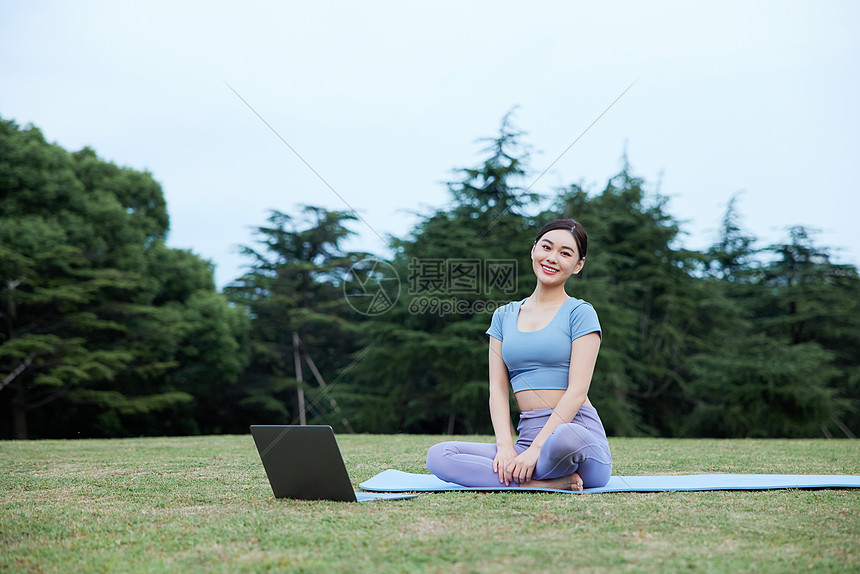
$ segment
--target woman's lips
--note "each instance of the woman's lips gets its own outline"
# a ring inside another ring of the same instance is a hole
[[[541,267],[544,272],[552,275],[558,273],[558,270],[550,267],[548,267],[542,264]]]

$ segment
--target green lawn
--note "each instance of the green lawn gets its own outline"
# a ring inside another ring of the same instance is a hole
[[[860,489],[803,491],[576,494],[532,493],[426,493],[413,500],[355,503],[274,500],[250,435],[112,440],[0,442],[0,572],[132,571],[453,572],[531,572],[676,571],[733,572],[860,571]],[[860,440],[717,440],[611,439],[616,474],[703,473],[786,473],[860,474]],[[338,435],[340,446],[355,485],[387,467],[421,473],[425,450],[443,437],[396,435]]]

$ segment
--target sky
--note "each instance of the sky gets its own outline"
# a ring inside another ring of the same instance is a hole
[[[683,246],[701,250],[713,242],[727,202],[737,193],[743,225],[763,246],[786,239],[788,226],[801,225],[817,230],[816,244],[830,248],[836,261],[860,266],[860,196],[850,177],[860,158],[860,3],[851,1],[575,2],[279,2],[57,1],[1,0],[0,5],[0,118],[40,127],[47,139],[73,151],[90,145],[104,160],[151,173],[163,187],[172,223],[168,245],[192,251],[213,263],[219,288],[240,277],[249,261],[240,254],[240,246],[254,244],[254,228],[264,225],[271,209],[297,214],[302,203],[359,213],[348,248],[385,255],[387,236],[406,237],[422,214],[446,205],[450,198],[444,183],[457,178],[454,169],[479,165],[485,138],[497,135],[503,115],[516,107],[512,120],[532,149],[528,184],[549,198],[561,187],[577,182],[596,194],[619,169],[622,154],[651,190],[668,197],[667,211],[681,222]]]

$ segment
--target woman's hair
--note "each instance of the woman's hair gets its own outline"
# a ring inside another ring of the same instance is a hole
[[[574,237],[579,253],[581,259],[585,258],[587,251],[587,235],[585,230],[580,223],[572,219],[557,219],[546,224],[539,232],[535,240],[535,244],[547,233],[551,231],[561,229],[569,231]]]

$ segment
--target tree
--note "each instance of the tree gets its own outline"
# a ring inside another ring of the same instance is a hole
[[[348,365],[357,340],[356,313],[349,306],[344,296],[342,282],[350,267],[368,254],[343,252],[340,244],[353,233],[345,225],[358,218],[348,212],[328,210],[312,206],[302,206],[295,216],[272,209],[267,225],[257,229],[258,244],[263,248],[245,247],[242,252],[251,259],[248,272],[224,290],[235,303],[247,309],[251,319],[251,360],[241,379],[241,384],[234,399],[243,418],[287,422],[299,421],[300,413],[296,391],[308,392],[308,409],[338,427],[341,417],[328,417],[328,401],[318,401],[319,393],[310,385],[297,381],[295,352],[306,352],[328,382],[336,380],[339,369]],[[294,347],[294,333],[304,345],[304,350]]]
[[[709,272],[711,276],[726,280],[732,283],[738,283],[750,278],[757,262],[758,253],[753,247],[756,238],[744,231],[738,207],[739,195],[735,194],[730,200],[722,219],[718,238],[715,244],[708,250]]]
[[[776,258],[762,266],[759,277],[762,293],[751,302],[760,331],[790,347],[794,353],[802,347],[818,348],[823,356],[815,370],[802,378],[809,387],[820,387],[841,400],[830,400],[827,408],[820,408],[819,428],[826,434],[832,433],[853,436],[860,430],[860,402],[860,360],[856,354],[860,344],[860,278],[854,266],[832,263],[828,250],[814,245],[812,232],[803,226],[789,228],[789,243],[770,245],[767,250]],[[842,420],[843,415],[849,417],[847,426]]]
[[[843,365],[836,362],[834,350],[860,332],[843,311],[850,308],[856,298],[856,279],[852,298],[851,276],[856,277],[856,269],[830,265],[826,253],[812,245],[805,229],[793,228],[791,243],[758,250],[751,248],[756,239],[741,228],[736,197],[729,202],[718,239],[708,252],[710,274],[703,279],[712,283],[722,294],[723,302],[717,307],[719,322],[704,351],[693,358],[693,375],[685,388],[693,407],[682,432],[696,436],[747,436],[760,437],[833,435],[826,427],[844,426],[839,418],[850,405],[853,353],[845,353]],[[800,337],[806,323],[815,324],[815,329]],[[774,254],[762,262],[762,254]]]
[[[339,383],[325,392],[335,398],[354,429],[366,432],[491,432],[487,410],[486,329],[494,306],[527,296],[535,286],[527,249],[538,227],[559,216],[577,218],[589,231],[590,247],[584,272],[568,285],[569,293],[595,304],[605,334],[590,394],[610,434],[682,436],[829,436],[844,428],[850,436],[857,394],[854,319],[832,316],[856,303],[856,269],[831,265],[797,233],[792,245],[771,248],[777,257],[763,264],[752,237],[743,231],[734,199],[729,205],[718,242],[705,254],[680,247],[680,225],[667,211],[667,199],[648,191],[644,181],[634,176],[625,158],[621,172],[594,196],[575,184],[561,191],[550,209],[538,213],[539,197],[521,186],[527,157],[507,119],[486,150],[487,158],[474,168],[459,170],[460,178],[448,184],[452,202],[423,216],[407,239],[393,239],[394,257],[387,262],[342,254],[352,268],[309,250],[289,249],[282,269],[272,262],[272,254],[301,242],[302,233],[325,226],[310,223],[303,232],[288,218],[265,230],[266,244],[280,246],[265,257],[267,273],[245,285],[261,311],[261,348],[272,361],[254,397],[285,417],[296,410],[290,402],[295,384],[287,326],[327,304],[331,327],[319,332],[319,343],[346,352],[330,356]],[[335,301],[364,294],[372,280],[384,281],[383,263],[404,283],[404,292],[379,314],[351,311]],[[486,270],[489,263],[505,262],[516,271],[505,285]],[[357,286],[337,275],[362,276]]]
[[[21,129],[11,121],[0,120],[0,318],[4,326],[0,341],[0,406],[10,424],[1,430],[2,436],[88,436],[130,432],[129,420],[158,412],[157,421],[182,419],[195,399],[188,389],[181,389],[169,382],[169,377],[189,367],[178,363],[176,352],[182,338],[167,337],[161,328],[174,321],[167,307],[186,304],[168,292],[182,282],[186,262],[196,275],[183,289],[191,293],[214,292],[209,266],[191,254],[177,255],[179,265],[162,278],[156,273],[172,266],[159,265],[174,255],[164,244],[168,226],[167,212],[161,188],[151,175],[103,162],[88,148],[72,154],[46,141],[36,127]],[[209,373],[207,379],[231,378],[236,372]],[[143,424],[142,429],[167,430],[158,421],[155,427]],[[193,429],[191,424],[173,424],[174,428]],[[194,329],[181,328],[186,335]]]
[[[675,433],[680,425],[685,402],[682,387],[690,369],[686,358],[700,347],[710,328],[708,317],[700,312],[711,296],[707,289],[691,275],[697,264],[697,254],[678,247],[679,224],[666,210],[667,198],[646,191],[642,180],[633,175],[625,157],[621,172],[611,179],[600,194],[590,197],[579,185],[570,186],[557,200],[556,215],[568,214],[580,221],[588,232],[590,249],[583,272],[574,284],[577,296],[590,301],[597,310],[605,333],[592,386],[592,399],[599,409],[605,425],[612,433],[625,435]]]
[[[488,432],[491,428],[488,411],[487,355],[488,351],[486,330],[495,307],[527,295],[534,287],[527,250],[533,239],[530,218],[523,212],[538,196],[522,187],[529,152],[519,140],[523,133],[513,128],[510,113],[504,117],[498,136],[485,141],[484,158],[476,167],[456,170],[458,177],[447,184],[451,199],[448,205],[424,215],[407,238],[394,240],[392,265],[404,287],[397,302],[383,314],[363,320],[365,335],[359,358],[349,370],[349,381],[333,391],[359,429],[371,432]]]

